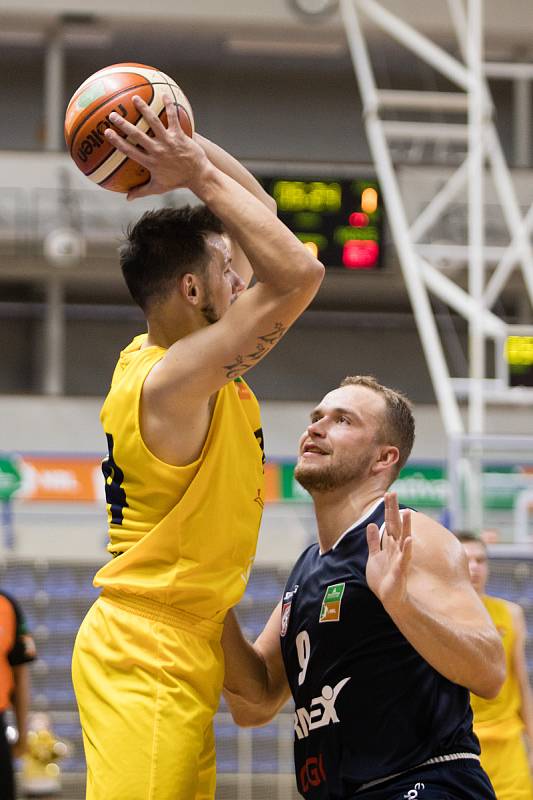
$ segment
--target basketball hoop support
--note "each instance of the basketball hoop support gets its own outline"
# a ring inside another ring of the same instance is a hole
[[[479,530],[482,523],[481,466],[486,407],[490,403],[523,404],[525,395],[533,401],[533,390],[510,387],[501,345],[509,335],[533,335],[533,325],[512,326],[492,310],[514,269],[521,269],[530,303],[533,307],[533,253],[529,237],[533,228],[533,204],[523,216],[493,120],[493,106],[485,78],[495,67],[483,64],[483,0],[468,0],[466,13],[462,0],[447,0],[451,24],[457,38],[461,61],[383,7],[377,0],[340,0],[340,11],[361,96],[367,137],[388,214],[388,219],[415,318],[445,431],[452,444],[464,436],[477,437],[476,456],[470,455],[473,478],[470,482],[468,503],[470,523]],[[403,139],[463,142],[467,145],[466,157],[416,218],[409,220],[389,142]],[[378,88],[365,35],[364,20],[368,20],[457,86],[457,92],[398,91]],[[437,246],[431,239],[431,229],[453,200],[467,190],[468,239],[464,253],[469,278],[466,290],[442,271],[437,260]],[[467,320],[469,334],[468,377],[458,380],[451,375],[429,297],[429,291]],[[509,234],[509,245],[499,250],[485,246],[485,182],[491,174]],[[464,114],[464,123],[456,123],[381,119],[382,111],[432,112]],[[487,339],[494,342],[496,378],[488,378],[486,368]],[[462,516],[457,498],[452,500],[452,525],[457,525],[453,515]],[[458,398],[467,398],[467,413],[464,421]],[[486,275],[488,263],[496,263],[488,280]],[[533,76],[522,69],[517,74],[520,79]],[[453,495],[454,475],[449,475]],[[450,470],[458,462],[449,460]]]

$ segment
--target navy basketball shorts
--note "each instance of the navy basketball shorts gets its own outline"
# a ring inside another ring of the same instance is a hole
[[[397,777],[356,793],[353,800],[497,800],[489,779],[476,759],[463,759],[455,761],[430,765],[411,770]]]

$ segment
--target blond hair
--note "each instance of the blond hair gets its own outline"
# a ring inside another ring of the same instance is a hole
[[[395,468],[392,480],[395,479],[406,462],[411,452],[415,436],[415,424],[411,404],[407,397],[399,391],[391,389],[382,385],[372,376],[361,376],[346,376],[339,387],[351,386],[362,386],[382,396],[385,402],[385,411],[383,419],[383,425],[380,430],[380,438],[383,443],[390,444],[398,448],[399,458]]]

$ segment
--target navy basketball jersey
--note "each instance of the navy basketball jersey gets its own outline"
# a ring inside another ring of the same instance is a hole
[[[287,675],[295,703],[294,746],[296,777],[300,793],[310,800],[345,800],[352,797],[361,786],[404,771],[436,757],[459,754],[479,754],[479,745],[473,733],[468,690],[444,678],[420,656],[401,633],[367,584],[365,574],[368,552],[365,527],[372,522],[381,527],[384,522],[384,505],[382,499],[325,553],[321,554],[317,543],[306,549],[297,562],[288,580],[282,603],[281,647]]]

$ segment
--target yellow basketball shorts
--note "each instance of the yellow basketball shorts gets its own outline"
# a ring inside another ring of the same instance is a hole
[[[220,639],[222,626],[141,598],[127,598],[105,591],[86,615],[77,636],[73,656],[73,683],[79,708],[87,767],[87,800],[213,800],[215,789],[215,756],[213,720],[219,701],[223,680],[224,665]]]
[[[477,727],[476,731],[481,747],[481,764],[489,776],[494,788],[498,800],[533,800],[533,787],[525,743],[521,731],[514,731],[508,737],[484,735]]]

